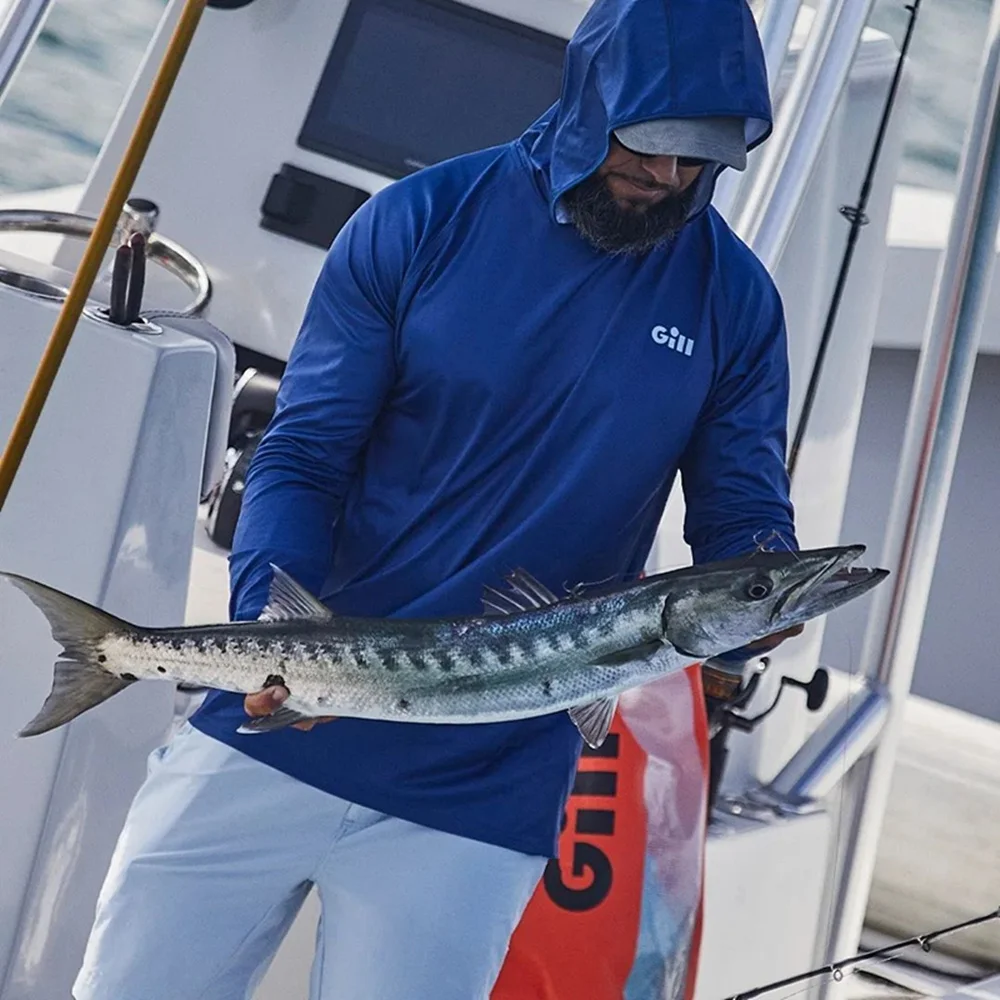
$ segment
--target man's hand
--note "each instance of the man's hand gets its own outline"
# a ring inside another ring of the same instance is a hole
[[[245,696],[244,708],[248,715],[258,717],[273,714],[289,696],[289,690],[281,685],[274,685]],[[323,716],[293,724],[292,728],[308,731],[319,722],[328,722],[337,718],[333,716]]]
[[[711,658],[713,663],[727,670],[738,671],[750,660],[770,652],[787,639],[799,635],[803,630],[804,626],[800,624],[764,637],[737,649],[728,651]]]
[[[797,636],[804,630],[804,625],[799,624],[762,638],[745,646],[743,650],[754,656],[760,655],[771,651],[787,639]]]

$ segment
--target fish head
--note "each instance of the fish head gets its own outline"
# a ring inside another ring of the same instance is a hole
[[[868,592],[889,574],[887,570],[851,566],[865,551],[863,544],[792,552],[759,551],[742,558],[687,568],[674,574],[676,581],[668,587],[662,613],[663,638],[677,649],[698,659],[742,648],[749,643],[816,618]]]

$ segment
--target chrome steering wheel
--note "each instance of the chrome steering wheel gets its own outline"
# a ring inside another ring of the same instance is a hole
[[[198,316],[211,299],[212,285],[206,268],[195,256],[178,244],[152,231],[158,212],[154,204],[140,199],[130,199],[116,231],[118,237],[140,231],[145,237],[146,257],[182,281],[195,297],[185,308],[177,311],[180,316]],[[0,232],[27,232],[48,233],[86,239],[90,237],[97,220],[89,215],[43,210],[0,209]],[[3,280],[29,291],[64,297],[67,290],[40,279],[18,274],[1,267]]]

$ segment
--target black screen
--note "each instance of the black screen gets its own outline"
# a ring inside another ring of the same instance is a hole
[[[565,40],[504,20],[450,0],[353,0],[347,11],[298,140],[301,146],[397,178],[445,158],[514,139],[559,97]]]

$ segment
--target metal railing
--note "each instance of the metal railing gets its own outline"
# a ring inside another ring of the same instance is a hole
[[[759,31],[775,115],[780,115],[778,87],[781,71],[786,59],[796,23],[802,4],[802,0],[768,0],[759,21]],[[713,204],[728,219],[738,212],[746,192],[750,187],[756,174],[759,154],[751,154],[746,170],[740,172],[729,170],[724,172],[718,182]],[[803,70],[804,62],[800,58],[795,72]],[[776,141],[777,136],[772,136],[770,142]]]
[[[761,17],[759,29],[768,77],[773,89],[777,80],[784,62],[797,18],[802,5],[802,0],[769,0]]]
[[[773,271],[786,245],[823,144],[844,91],[873,0],[827,0],[817,14],[791,84],[778,112],[773,136],[761,149],[743,198],[741,193],[733,228],[752,248],[768,269]]]
[[[0,15],[0,99],[1,101],[24,56],[32,44],[40,28],[52,0],[9,0],[5,10]]]
[[[847,833],[840,852],[840,870],[845,873],[837,891],[824,960],[852,953],[860,938],[898,742],[905,699],[910,689],[926,611],[995,262],[1000,208],[1000,0],[994,0],[980,71],[975,108],[963,148],[958,187],[947,245],[939,266],[909,413],[881,564],[895,571],[889,585],[875,592],[859,666],[867,682],[886,690],[891,698],[888,713],[877,747],[848,775],[843,806],[847,811],[841,826]]]

